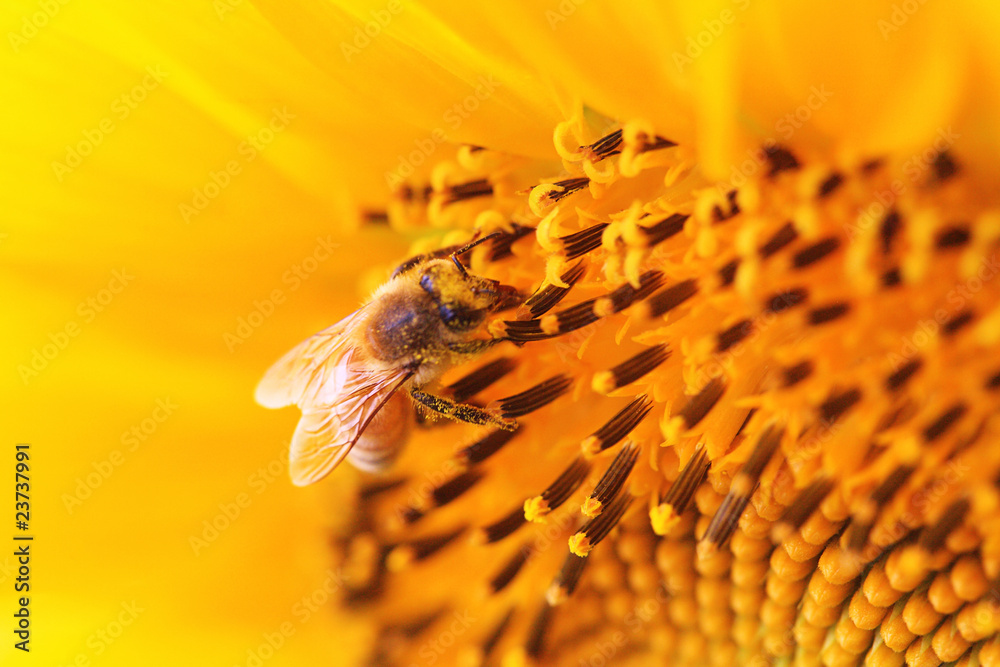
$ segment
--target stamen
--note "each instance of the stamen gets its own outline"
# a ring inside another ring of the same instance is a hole
[[[817,262],[830,254],[839,248],[840,242],[839,238],[831,237],[820,241],[800,251],[794,255],[792,264],[794,269],[801,269],[809,266]]]
[[[541,655],[544,649],[544,642],[547,635],[548,628],[551,623],[553,615],[553,607],[547,603],[543,603],[528,632],[524,649],[527,656],[537,660]]]
[[[661,344],[649,348],[608,370],[595,373],[592,383],[594,391],[605,396],[612,391],[635,381],[646,375],[666,360],[670,355],[670,350],[666,344]]]
[[[923,436],[926,443],[930,443],[942,435],[957,421],[966,413],[967,407],[961,403],[957,403],[926,427],[923,432]]]
[[[794,155],[786,148],[776,145],[764,147],[764,152],[770,164],[770,170],[767,177],[772,178],[782,171],[797,170],[801,165]]]
[[[597,298],[593,308],[594,313],[601,318],[624,310],[634,303],[643,299],[661,286],[663,281],[663,274],[658,271],[648,271],[639,276],[639,287],[634,287],[629,283],[622,285],[605,296]]]
[[[730,489],[712,518],[698,546],[698,555],[703,558],[708,557],[728,540],[737,526],[738,522],[758,483],[760,476],[776,450],[785,430],[772,425],[762,434],[750,456],[733,479]]]
[[[659,292],[646,300],[646,318],[660,317],[680,305],[699,292],[696,280],[684,281]]]
[[[933,172],[933,180],[938,183],[944,182],[958,172],[959,168],[957,163],[948,151],[941,151],[935,158],[932,164]]]
[[[677,146],[676,143],[658,135],[651,140],[645,140],[637,153],[642,153]]]
[[[803,288],[795,288],[776,293],[766,300],[765,305],[764,312],[775,313],[779,313],[801,304],[808,299],[808,291]]]
[[[879,511],[906,482],[915,470],[915,466],[909,465],[899,465],[893,471],[870,495],[854,513],[843,539],[844,548],[855,553],[860,552],[867,542],[870,532],[873,527]]]
[[[549,191],[545,196],[550,202],[554,203],[584,188],[590,183],[590,179],[586,177],[578,177],[563,180],[553,183],[558,189]]]
[[[598,321],[600,317],[593,311],[597,298],[582,302],[556,313],[544,316],[541,321],[541,328],[550,337],[571,332]]]
[[[550,605],[555,606],[562,604],[573,594],[579,582],[580,578],[589,559],[569,552],[560,570],[547,591],[546,598]]]
[[[947,249],[960,247],[968,243],[971,238],[971,233],[968,226],[953,226],[940,231],[936,239],[935,244],[938,249]]]
[[[720,353],[724,352],[740,342],[753,331],[753,322],[747,318],[738,322],[727,329],[717,334],[717,342],[716,351]]]
[[[499,412],[501,416],[508,419],[520,417],[541,408],[550,403],[567,391],[573,382],[571,377],[564,375],[557,375],[542,382],[521,393],[491,402],[487,407],[488,410]]]
[[[771,532],[772,538],[776,543],[781,543],[796,531],[801,528],[835,486],[834,480],[829,478],[823,478],[814,481],[803,489],[786,509],[781,517],[774,525]]]
[[[724,222],[733,218],[740,213],[740,208],[737,201],[737,190],[730,190],[726,196],[729,211],[724,211],[720,205],[715,205],[713,209],[713,213],[716,223]]]
[[[590,473],[591,465],[578,455],[556,480],[539,495],[525,501],[523,508],[524,517],[528,520],[534,522],[544,522],[546,516],[564,503],[579,487]]]
[[[970,499],[962,498],[952,503],[932,526],[925,528],[919,539],[920,546],[928,553],[932,554],[943,547],[948,536],[963,522],[971,507]]]
[[[683,230],[686,222],[690,216],[685,214],[676,213],[669,216],[663,220],[649,227],[640,227],[642,233],[645,238],[645,247],[650,248],[670,238]]]
[[[719,269],[718,274],[720,282],[720,287],[728,287],[733,283],[739,263],[739,259],[734,259]]]
[[[966,309],[949,320],[942,325],[942,334],[947,337],[953,335],[973,320],[974,316],[973,311]]]
[[[892,209],[881,222],[880,229],[880,233],[882,245],[882,251],[885,256],[891,254],[894,241],[902,227],[901,217],[896,209]]]
[[[808,315],[808,320],[810,325],[816,326],[830,322],[846,314],[850,309],[850,304],[846,302],[841,302],[830,305],[816,308],[810,311]]]
[[[620,129],[605,136],[596,142],[587,147],[592,155],[591,159],[595,162],[603,161],[605,158],[621,153],[620,149],[623,141],[622,136],[622,130]]]
[[[997,371],[986,380],[985,384],[985,388],[993,390],[1000,388],[1000,371]]]
[[[559,277],[568,287],[561,287],[550,284],[540,289],[533,294],[518,308],[516,316],[518,320],[526,320],[540,317],[561,301],[569,292],[572,287],[585,274],[585,267],[582,261],[574,265]]]
[[[583,526],[580,530],[569,538],[569,545],[571,553],[581,557],[586,557],[594,547],[607,536],[620,520],[632,502],[633,498],[629,493],[621,493],[613,500],[606,510]]]
[[[862,395],[860,389],[853,388],[832,396],[819,407],[822,420],[826,423],[830,424],[837,420],[848,410],[860,400]]]
[[[885,379],[885,387],[890,391],[895,391],[903,387],[906,383],[921,367],[923,363],[922,358],[915,358],[904,365]]]
[[[598,223],[579,232],[558,238],[563,247],[563,253],[567,259],[574,259],[590,252],[601,246],[603,231],[608,227],[608,223]]]
[[[765,259],[776,253],[789,244],[798,238],[798,233],[794,226],[791,222],[787,222],[784,226],[779,229],[766,243],[759,248],[758,253],[761,258]]]
[[[657,507],[651,511],[651,521],[654,532],[658,535],[666,535],[680,522],[680,518],[688,508],[695,492],[704,480],[710,466],[707,450],[704,446],[699,446],[694,453]]]
[[[510,513],[493,523],[479,529],[478,536],[480,542],[487,543],[494,543],[512,534],[526,522],[523,506],[519,505],[513,509]]]
[[[386,564],[390,571],[399,572],[411,564],[425,559],[433,555],[452,542],[465,530],[465,526],[461,526],[453,531],[438,535],[431,536],[398,545],[388,554]]]
[[[512,430],[494,430],[476,442],[458,451],[455,456],[456,460],[464,467],[480,463],[498,451],[512,439],[519,432],[521,427],[519,426]]]
[[[644,393],[631,402],[601,427],[581,443],[581,447],[585,455],[592,456],[615,445],[636,427],[652,409],[653,401]]]
[[[806,360],[783,370],[784,384],[785,387],[791,387],[809,376],[813,372],[814,368],[811,361]]]
[[[529,557],[531,550],[527,545],[522,545],[503,566],[497,574],[492,577],[489,582],[490,593],[495,594],[503,590],[514,578],[519,572]]]
[[[604,505],[616,498],[632,470],[638,458],[639,447],[630,441],[621,449],[600,479],[590,496],[586,499],[581,508],[582,513],[589,517],[599,516],[602,512]]]
[[[443,193],[447,196],[444,203],[447,204],[483,196],[489,196],[493,194],[493,186],[488,180],[484,178],[457,185],[448,186]]]
[[[535,232],[537,230],[533,227],[520,225],[515,223],[511,223],[513,228],[512,232],[503,232],[492,241],[489,252],[486,259],[491,262],[495,262],[510,256],[512,256],[512,245],[518,240]]]
[[[690,399],[680,413],[687,430],[691,429],[701,421],[715,405],[723,394],[726,388],[726,384],[723,378],[717,377],[709,381],[698,393]]]
[[[366,210],[361,212],[361,218],[363,223],[377,225],[389,224],[389,215],[387,211],[383,210]]]
[[[431,507],[441,507],[451,502],[463,494],[478,482],[482,478],[483,474],[477,471],[468,471],[457,476],[448,481],[443,483],[432,489],[430,498],[433,502]],[[428,508],[419,508],[420,509],[430,509]]]
[[[482,644],[480,665],[486,664],[491,655],[514,617],[515,607],[511,607],[494,629]]]
[[[882,285],[887,288],[897,287],[902,281],[902,276],[899,268],[895,267],[884,272],[881,278]]]
[[[404,485],[408,480],[404,477],[399,478],[380,480],[365,485],[359,491],[359,500],[368,501],[373,499],[377,496],[400,487]]]
[[[832,173],[819,187],[818,194],[818,198],[824,198],[828,196],[841,186],[844,181],[844,176],[840,173]]]
[[[470,397],[487,388],[513,370],[517,364],[516,358],[501,357],[487,363],[464,376],[446,387],[451,398],[457,402],[464,402]]]

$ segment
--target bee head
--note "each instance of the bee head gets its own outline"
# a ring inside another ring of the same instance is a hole
[[[475,328],[484,320],[488,312],[497,305],[501,294],[501,287],[497,281],[484,278],[470,274],[457,261],[439,259],[428,261],[420,270],[419,283],[421,287],[430,297],[436,306],[442,322],[449,328],[456,331],[465,331]]]

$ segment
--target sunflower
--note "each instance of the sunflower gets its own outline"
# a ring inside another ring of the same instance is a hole
[[[41,592],[66,613],[64,662],[79,656],[148,663],[148,648],[193,630],[222,662],[352,662],[372,637],[371,664],[927,664],[1000,662],[995,581],[1000,574],[997,425],[1000,325],[998,282],[996,12],[986,5],[903,2],[850,6],[738,1],[677,6],[583,2],[468,7],[385,3],[259,2],[255,8],[288,39],[282,42],[245,3],[221,0],[196,11],[120,7],[106,16],[55,3],[25,4],[15,15],[10,99],[19,99],[10,183],[27,185],[10,219],[88,222],[87,230],[12,225],[1,249],[15,257],[4,278],[29,325],[11,332],[9,395],[21,439],[66,444],[99,413],[98,427],[55,470],[55,487],[87,504],[48,500],[63,545],[89,545],[95,556],[55,563],[58,589]],[[295,422],[253,412],[246,397],[269,357],[355,308],[352,275],[368,290],[386,279],[393,259],[465,242],[476,234],[500,234],[465,258],[471,271],[515,286],[527,299],[480,332],[504,342],[442,378],[443,392],[519,420],[514,434],[427,419],[390,473],[375,479],[341,469],[323,485],[293,494],[269,472]],[[113,81],[98,88],[51,65],[81,41],[89,64]],[[75,105],[52,112],[49,96],[26,93],[53,79]],[[352,240],[325,238],[337,220],[370,225]],[[143,558],[122,559],[92,548],[117,544]],[[108,517],[146,527],[112,533]],[[127,633],[119,625],[137,596],[140,604]],[[156,400],[173,397],[179,407],[169,420]],[[104,573],[114,586],[96,590],[92,573]],[[51,421],[53,403],[76,424]]]
[[[344,605],[377,620],[381,629],[371,664],[646,664],[909,664],[998,660],[998,599],[990,583],[999,576],[997,412],[1000,380],[998,250],[992,89],[980,100],[981,80],[999,54],[976,38],[997,16],[974,6],[944,10],[912,3],[844,7],[732,2],[676,7],[590,3],[486,8],[260,2],[261,10],[319,65],[371,95],[371,78],[392,92],[403,116],[426,130],[385,174],[391,195],[368,215],[407,235],[428,228],[411,252],[426,252],[490,232],[498,235],[468,258],[472,270],[518,288],[528,299],[488,324],[488,334],[504,345],[443,377],[443,392],[521,421],[517,432],[428,421],[390,475],[365,482],[349,507],[354,526],[335,545],[345,573]]]

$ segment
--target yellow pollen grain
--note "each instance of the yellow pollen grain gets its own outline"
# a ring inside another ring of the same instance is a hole
[[[613,373],[609,371],[600,371],[594,374],[592,381],[592,388],[595,393],[606,396],[616,388],[616,384]]]
[[[524,506],[524,514],[527,521],[539,523],[544,523],[551,510],[546,500],[540,496],[535,496],[525,501]]]
[[[653,531],[656,535],[665,536],[680,522],[680,516],[677,515],[673,507],[670,503],[661,503],[650,509],[649,515],[651,524]]]
[[[574,554],[580,557],[587,557],[593,547],[585,533],[579,532],[571,536],[568,541],[570,551]]]
[[[581,511],[585,516],[593,518],[600,515],[603,510],[603,506],[601,501],[589,496],[581,505]]]
[[[601,440],[594,436],[589,436],[580,442],[581,449],[585,456],[591,457],[601,452]]]

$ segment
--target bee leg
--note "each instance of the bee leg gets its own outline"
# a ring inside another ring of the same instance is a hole
[[[514,430],[517,426],[516,421],[504,418],[484,409],[471,405],[455,402],[449,399],[424,392],[417,389],[411,389],[410,394],[413,399],[422,406],[435,413],[463,422],[481,425],[493,425],[505,430]]]
[[[447,346],[450,351],[460,355],[477,355],[484,352],[497,343],[501,342],[501,339],[489,339],[487,340],[475,340],[449,343]]]

